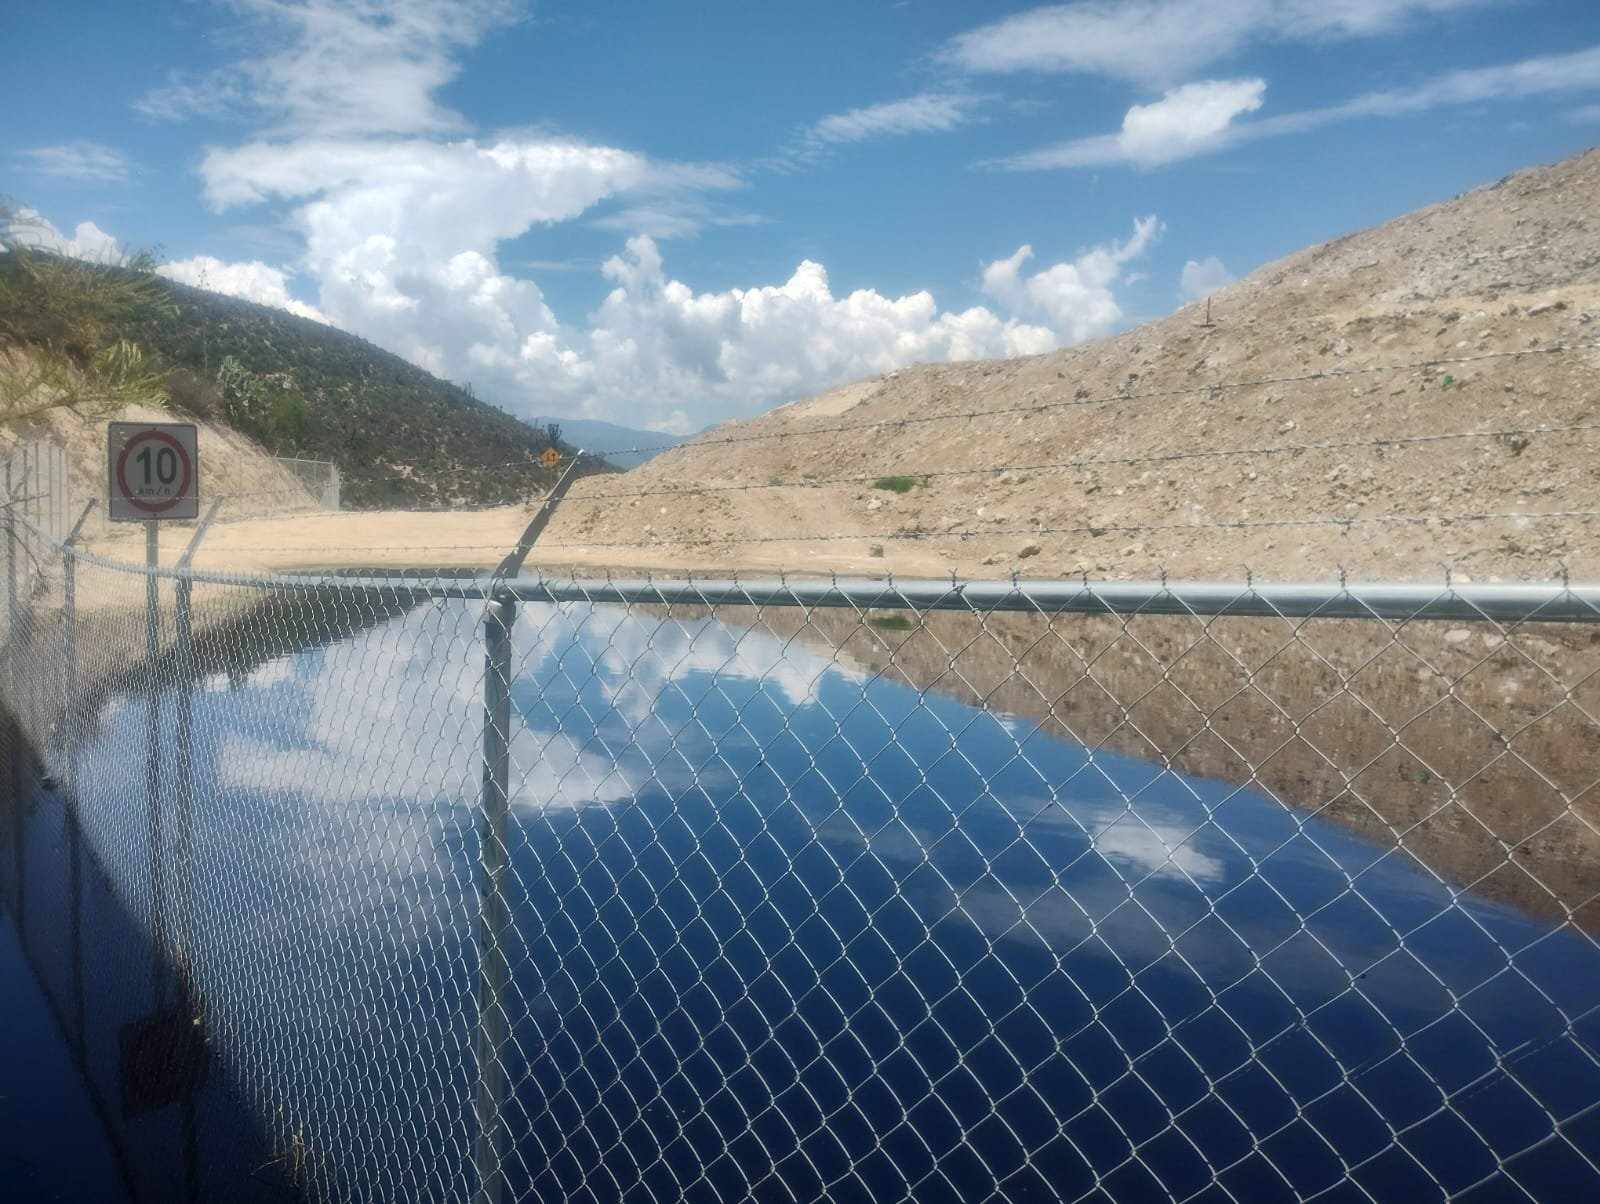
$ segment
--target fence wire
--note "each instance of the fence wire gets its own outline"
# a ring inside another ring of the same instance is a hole
[[[654,581],[410,576],[253,578],[139,568],[57,548],[28,589],[8,597],[3,660],[9,773],[2,894],[138,1198],[543,1201],[1581,1199],[1600,1191],[1600,593],[1574,587],[1287,587],[1078,582]]]

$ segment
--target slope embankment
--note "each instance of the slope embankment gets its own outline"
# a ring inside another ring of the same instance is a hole
[[[1117,576],[1332,577],[1439,578],[1444,564],[1470,576],[1551,577],[1563,563],[1576,575],[1600,576],[1595,511],[1600,510],[1600,348],[1600,152],[1586,153],[1287,257],[1234,284],[1202,303],[1111,338],[1027,360],[916,366],[712,431],[616,479],[581,482],[548,535],[550,559],[935,573]]]
[[[1032,359],[914,366],[713,430],[624,474],[578,481],[540,544],[534,561],[551,568],[997,575],[1312,579],[1495,579],[1600,578],[1600,219],[1600,150],[1534,170],[1269,264],[1211,298],[1114,337]],[[201,563],[225,567],[392,566],[492,567],[517,539],[527,507],[446,513],[368,513],[238,523],[209,536]]]

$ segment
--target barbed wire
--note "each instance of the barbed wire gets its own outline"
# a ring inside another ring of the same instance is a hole
[[[648,547],[663,543],[724,545],[855,541],[965,540],[994,537],[1087,534],[1096,538],[1104,534],[1167,531],[1232,530],[1277,528],[1350,527],[1369,525],[1423,525],[1437,521],[1440,525],[1511,520],[1600,520],[1600,509],[1538,512],[1481,512],[1446,515],[1417,515],[1405,514],[1265,520],[1209,520],[1198,522],[1151,524],[1090,524],[1062,527],[1047,526],[959,531],[902,531],[890,533],[834,534],[684,538],[649,541],[542,542],[540,547]]]
[[[1338,451],[1406,446],[1456,440],[1509,438],[1600,431],[1600,422],[1403,436],[1358,440],[1337,440],[1252,447],[1157,453],[1139,456],[1083,457],[1065,461],[998,465],[956,469],[899,469],[889,473],[874,473],[835,477],[703,485],[663,486],[659,488],[611,491],[568,496],[571,502],[597,502],[603,500],[789,488],[819,488],[838,485],[870,484],[899,477],[925,479],[994,475],[1005,472],[1048,472],[1107,466],[1127,466],[1250,456],[1292,455],[1318,451]]]
[[[1064,408],[1097,406],[1198,394],[1238,391],[1253,388],[1373,375],[1409,373],[1425,369],[1498,360],[1553,355],[1600,349],[1600,343],[1564,343],[1543,347],[1439,357],[1394,364],[1324,369],[1313,372],[1226,382],[1199,383],[1155,390],[1125,391],[1089,398],[1077,398],[990,409],[965,410],[823,426],[811,426],[801,430],[779,431],[712,437],[687,437],[692,441],[616,448],[602,452],[585,449],[584,454],[598,458],[627,455],[652,455],[673,450],[696,450],[711,447],[942,422],[1035,413]],[[524,466],[524,460],[477,466],[484,468]]]
[[[639,548],[694,545],[724,546],[758,544],[941,540],[963,542],[977,538],[1074,534],[1086,534],[1094,538],[1115,533],[1329,527],[1342,528],[1371,525],[1425,525],[1436,522],[1443,526],[1501,521],[1600,520],[1600,510],[1537,511],[1471,512],[1448,514],[1394,514],[1363,516],[1326,516],[1291,519],[1263,519],[1213,520],[1150,524],[1117,523],[965,530],[795,534],[767,536],[684,535],[664,532],[660,538],[649,540],[586,540],[540,541],[538,549],[570,548],[579,549],[616,547]],[[506,542],[489,543],[421,544],[255,545],[233,546],[224,550],[236,554],[269,553],[406,552],[505,551]]]

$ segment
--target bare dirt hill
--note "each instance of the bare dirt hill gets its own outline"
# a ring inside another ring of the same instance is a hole
[[[1472,579],[1600,575],[1597,519],[1538,515],[1600,510],[1600,157],[1594,150],[1284,258],[1214,295],[1209,326],[1203,302],[1118,336],[1031,359],[921,366],[859,383],[711,432],[620,477],[580,481],[547,535],[540,560],[714,568],[733,565],[876,572],[1117,576],[1262,576],[1440,579],[1444,565]]]

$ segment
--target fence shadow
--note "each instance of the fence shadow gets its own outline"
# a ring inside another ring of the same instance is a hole
[[[126,897],[130,884],[117,878],[88,841],[73,793],[49,773],[46,760],[26,737],[7,701],[0,700],[0,897],[92,1112],[101,1125],[127,1199],[135,1202],[221,1200],[280,1202],[300,1199],[291,1155],[267,1131],[208,1030],[205,998],[189,978],[187,965],[193,949],[175,948],[163,941]],[[71,1159],[82,1135],[62,1133],[56,1156]]]

